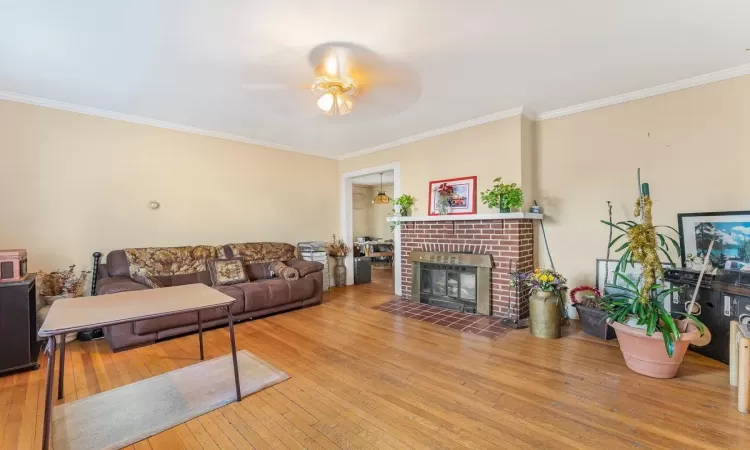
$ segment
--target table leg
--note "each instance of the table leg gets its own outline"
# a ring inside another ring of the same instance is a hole
[[[204,348],[203,341],[202,328],[202,324],[201,311],[197,311],[198,317],[198,326],[199,336],[200,356],[200,360],[204,361]]]
[[[236,353],[235,336],[233,326],[233,316],[231,310],[231,306],[227,306],[226,309],[228,313],[229,324],[230,338],[233,362],[236,392],[237,401],[240,402],[241,400],[241,394],[239,378],[237,358]]]
[[[739,323],[738,321],[730,321],[730,331],[729,335],[730,339],[729,348],[729,358],[730,386],[738,386],[738,375],[739,373],[738,368],[739,350],[738,345]]]
[[[65,335],[62,335],[61,337],[59,365],[59,372],[58,395],[58,399],[62,399],[64,390],[64,372],[65,354],[66,344],[65,339]]]
[[[739,337],[738,384],[738,410],[743,413],[747,414],[750,410],[750,340],[743,337]]]
[[[52,397],[54,374],[54,367],[56,343],[54,335],[47,340],[48,363],[46,389],[45,406],[43,420],[43,441],[42,439],[43,450],[48,450],[50,445],[51,422],[52,406]]]

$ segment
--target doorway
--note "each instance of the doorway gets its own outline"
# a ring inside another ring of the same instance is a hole
[[[392,205],[385,201],[384,195],[391,199],[401,195],[400,164],[396,162],[357,170],[341,174],[341,228],[342,238],[353,250],[347,258],[347,284],[355,284],[355,271],[358,281],[365,280],[370,273],[370,281],[383,287],[388,286],[390,292],[401,295],[401,257],[400,231],[397,227],[392,233],[386,219],[392,210]],[[355,267],[355,254],[358,259]]]

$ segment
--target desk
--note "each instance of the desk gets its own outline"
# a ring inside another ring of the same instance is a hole
[[[39,332],[39,336],[47,339],[47,347],[48,361],[42,444],[44,450],[49,449],[51,433],[52,397],[56,343],[56,336],[142,320],[195,311],[198,316],[200,357],[203,361],[203,344],[201,310],[219,307],[225,310],[228,316],[237,401],[241,398],[232,313],[230,307],[235,299],[203,284],[193,284],[182,286],[126,292],[88,297],[62,299],[54,302]],[[65,341],[62,337],[60,347],[60,358],[58,398],[62,398],[64,382]]]

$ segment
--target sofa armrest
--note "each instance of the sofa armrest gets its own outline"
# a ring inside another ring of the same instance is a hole
[[[285,262],[287,266],[295,268],[299,271],[300,277],[304,277],[308,275],[317,272],[321,272],[325,266],[322,263],[314,261],[309,261],[293,259]]]
[[[121,292],[141,290],[151,289],[150,288],[129,278],[119,277],[106,277],[98,281],[97,286],[97,295],[109,294]]]

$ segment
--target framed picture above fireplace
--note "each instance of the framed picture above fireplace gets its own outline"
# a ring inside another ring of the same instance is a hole
[[[476,190],[477,176],[467,177],[447,179],[431,181],[429,184],[429,215],[433,216],[438,215],[457,215],[476,214]],[[449,187],[452,191],[447,200],[447,206],[441,206],[441,198],[438,192],[442,185]],[[441,214],[441,209],[448,211]]]

